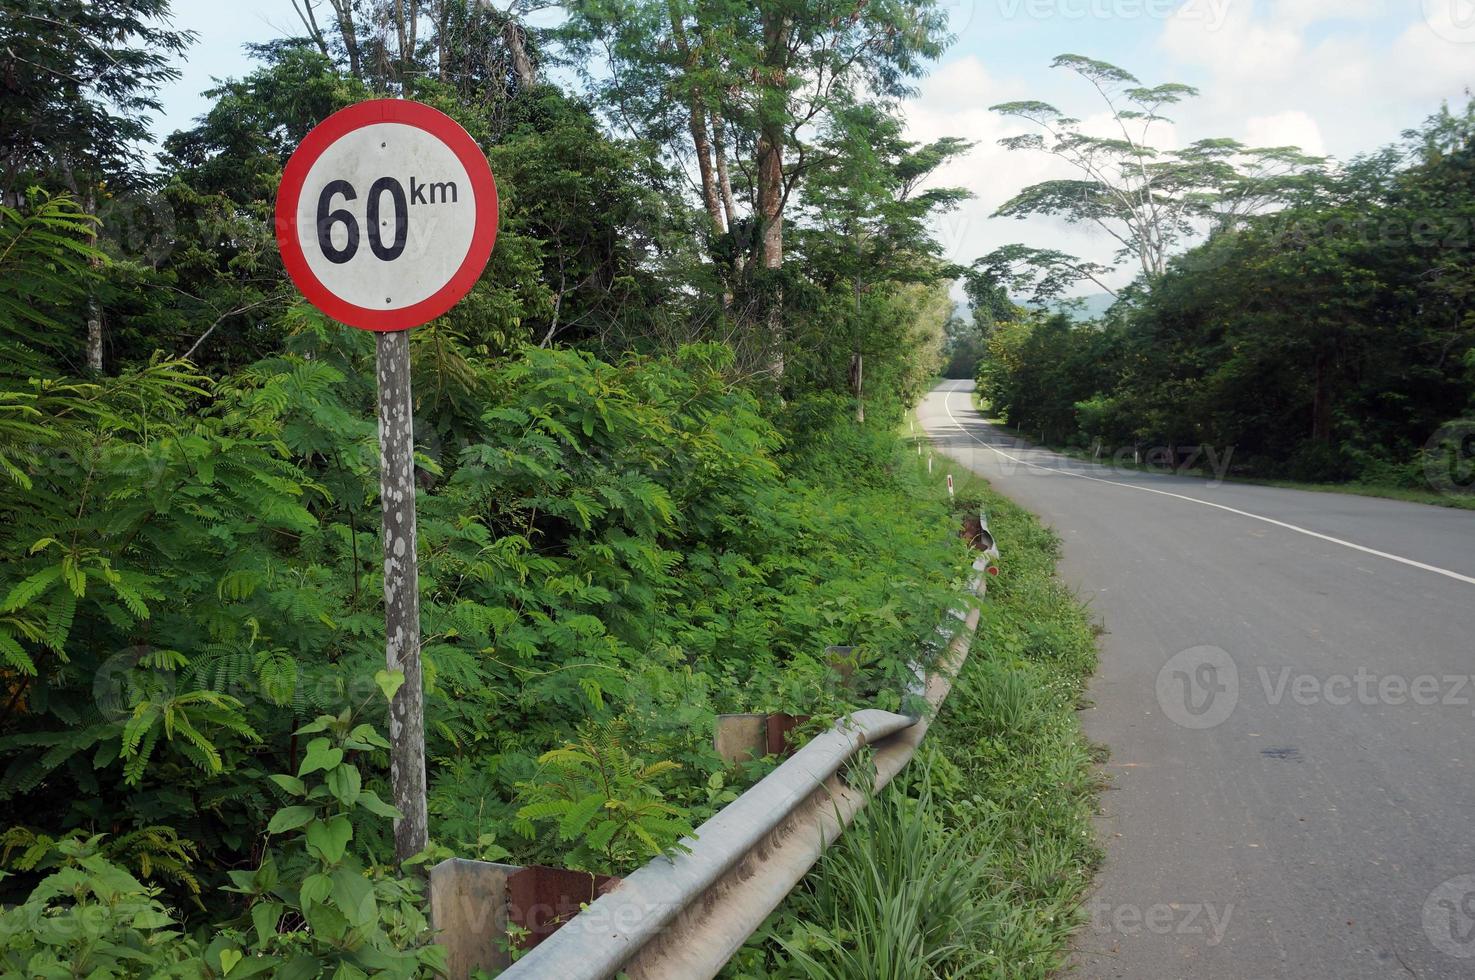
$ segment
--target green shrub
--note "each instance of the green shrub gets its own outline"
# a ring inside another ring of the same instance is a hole
[[[97,977],[203,977],[198,944],[183,933],[176,919],[160,899],[160,889],[146,885],[99,854],[100,837],[62,840],[55,849],[60,866],[41,880],[20,905],[0,911],[0,959],[5,975],[46,978]]]

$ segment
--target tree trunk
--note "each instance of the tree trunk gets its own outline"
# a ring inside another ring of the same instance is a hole
[[[396,37],[398,48],[398,57],[394,72],[403,85],[411,55],[407,29],[405,5],[406,0],[391,0],[392,4],[396,30]]]
[[[764,53],[762,107],[756,148],[758,217],[760,226],[760,266],[768,271],[782,268],[783,252],[782,226],[784,202],[783,158],[787,112],[787,71],[790,25],[786,16],[766,5],[763,14]],[[783,299],[781,289],[771,296],[768,316],[770,353],[770,370],[776,381],[781,381],[784,371],[785,332],[782,314]]]
[[[87,364],[89,371],[99,374],[103,372],[103,333],[102,314],[99,306],[95,298],[89,298],[88,307],[88,313]]]
[[[728,171],[726,154],[725,125],[719,112],[712,112],[712,131],[714,143],[714,152],[719,189],[726,220],[726,227],[730,230],[736,225],[736,207]],[[739,254],[737,261],[740,267],[743,258]]]
[[[351,76],[361,78],[361,63],[352,11],[353,0],[330,0],[349,59]]]
[[[765,126],[760,134],[757,147],[758,191],[758,205],[760,225],[760,266],[766,269],[781,269],[783,254],[782,221],[783,199],[783,134],[781,126]]]
[[[536,85],[536,75],[534,66],[526,51],[522,27],[510,16],[503,28],[504,38],[507,44],[518,83],[519,92],[529,91]]]
[[[783,255],[782,226],[782,198],[783,190],[782,149],[783,135],[780,127],[765,126],[758,140],[758,202],[760,233],[760,267],[766,270],[781,270]],[[783,300],[781,288],[776,287],[770,298],[767,317],[770,372],[776,381],[781,381],[785,370],[784,357],[785,333],[782,312]]]
[[[1316,442],[1326,444],[1331,442],[1332,415],[1330,387],[1325,353],[1318,352],[1315,358],[1311,437]]]
[[[714,111],[711,116],[714,151],[719,190],[724,212],[727,230],[732,233],[736,227],[736,209],[727,164],[727,151],[723,118],[719,111]],[[731,276],[723,295],[723,308],[731,308],[735,284],[740,281],[745,264],[745,243],[734,240],[730,243],[732,247]]]
[[[413,71],[418,46],[419,0],[404,0],[408,7],[408,21],[407,25],[408,45],[408,50],[402,53],[406,71]]]
[[[690,96],[690,128],[696,153],[704,203],[711,225],[713,236],[723,234],[727,229],[714,175],[712,157],[712,149],[706,124],[706,113],[694,88]]]
[[[94,291],[89,293],[87,307],[88,312],[87,327],[86,360],[88,370],[95,374],[102,374],[104,365],[103,357],[104,337],[102,311]],[[90,216],[95,216],[96,210],[95,193],[90,187],[83,199],[83,210]],[[90,223],[87,232],[88,245],[96,250],[98,242],[96,223]],[[88,262],[93,269],[101,268],[101,258],[94,255]]]
[[[865,418],[863,400],[863,355],[857,338],[857,345],[852,354],[849,372],[850,387],[856,400],[856,412],[855,416],[857,423],[863,423]],[[855,330],[859,333],[861,318],[861,289],[859,279],[859,262],[857,261],[857,272],[851,283],[854,306]],[[855,239],[857,243],[857,260],[859,259],[858,239]]]
[[[668,0],[667,8],[674,41],[682,60],[686,79],[689,125],[698,166],[703,200],[714,236],[719,235],[726,230],[713,169],[712,149],[707,126],[707,113],[702,100],[700,88],[690,80],[698,65],[691,51],[679,10],[674,0]]]
[[[293,5],[309,36],[324,57],[330,57],[329,50],[321,29],[316,21],[314,6],[312,0],[306,0],[300,7],[297,0],[293,0]]]
[[[447,51],[445,42],[450,11],[449,0],[439,0],[435,11],[436,29],[437,61],[437,76],[439,80],[446,81],[447,69],[446,63]]]

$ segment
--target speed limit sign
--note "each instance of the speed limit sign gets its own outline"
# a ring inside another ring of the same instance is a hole
[[[277,198],[276,231],[284,266],[308,301],[336,320],[365,330],[396,331],[423,324],[447,311],[468,292],[483,271],[495,241],[498,212],[497,189],[485,155],[460,125],[437,109],[409,100],[386,99],[361,102],[333,114],[309,132],[287,163]]]
[[[420,629],[413,404],[408,329],[441,316],[469,291],[484,270],[495,240],[498,211],[497,190],[486,157],[465,130],[446,115],[421,103],[393,99],[362,102],[333,114],[309,132],[287,163],[277,198],[276,231],[283,262],[293,281],[312,304],[334,319],[375,333],[385,605],[385,690],[389,699],[390,783],[395,809],[395,853],[402,862],[426,848],[428,831]]]

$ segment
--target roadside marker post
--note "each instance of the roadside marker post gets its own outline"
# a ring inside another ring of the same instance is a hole
[[[930,452],[927,457],[928,473],[931,476],[933,469],[933,457]]]
[[[415,498],[413,413],[408,331],[449,311],[480,278],[495,242],[499,208],[495,181],[484,152],[457,122],[434,108],[410,100],[380,99],[357,103],[331,115],[311,130],[287,162],[276,202],[276,233],[285,268],[305,298],[329,317],[356,328],[375,331],[381,502],[383,523],[387,693],[391,690],[389,718],[392,801],[401,814],[394,826],[396,858],[402,861],[425,849],[428,839]]]
[[[951,473],[948,473],[946,479],[946,484],[950,499],[954,496],[954,488],[953,477]]]

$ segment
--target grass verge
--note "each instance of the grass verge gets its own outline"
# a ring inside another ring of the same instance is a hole
[[[1062,966],[1072,932],[1083,920],[1079,903],[1101,856],[1091,828],[1097,793],[1091,748],[1080,731],[1076,710],[1096,660],[1095,631],[1083,606],[1054,574],[1060,544],[1054,532],[974,476],[954,473],[959,511],[985,509],[1003,554],[969,658],[913,763],[868,808],[729,965],[723,976],[738,978],[802,977],[829,980],[896,980],[931,977],[1045,978]],[[939,472],[926,485],[944,495],[943,476]]]

